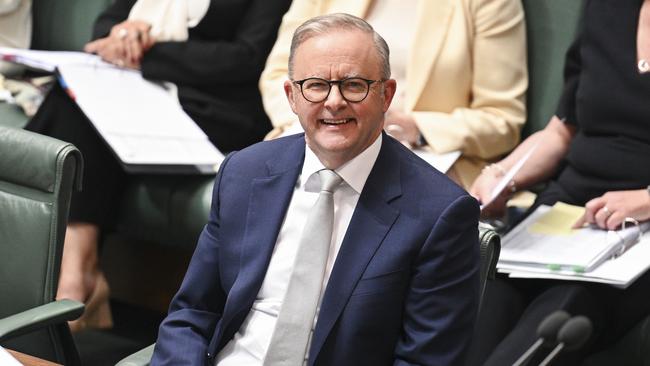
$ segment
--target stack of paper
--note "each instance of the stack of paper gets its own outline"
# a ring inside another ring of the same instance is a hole
[[[45,71],[54,72],[57,67],[61,65],[92,65],[106,67],[112,67],[112,65],[101,60],[99,56],[87,53],[68,51],[43,51],[0,47],[0,58],[6,61],[11,62],[18,63],[26,66]]]
[[[639,235],[649,227],[647,223],[639,227],[632,227],[624,230],[610,231],[593,228],[572,229],[571,227],[581,215],[583,209],[559,203],[552,208],[548,206],[541,206],[532,214],[503,238],[500,258],[497,267],[500,272],[507,273],[512,277],[527,278],[544,278],[585,281],[606,283],[620,287],[627,287],[650,267],[650,234]]]

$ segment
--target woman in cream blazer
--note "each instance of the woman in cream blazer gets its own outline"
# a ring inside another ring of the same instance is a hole
[[[460,150],[463,154],[448,173],[459,183],[468,188],[486,162],[495,159],[513,149],[520,140],[520,131],[525,119],[525,94],[527,83],[524,13],[519,0],[419,0],[417,4],[414,35],[406,63],[406,85],[397,85],[406,90],[403,106],[405,112],[412,117],[426,143],[433,152],[442,153]],[[265,109],[275,128],[267,137],[275,138],[297,121],[286,100],[282,85],[287,76],[287,64],[291,40],[294,30],[308,18],[327,13],[343,12],[366,18],[374,0],[294,0],[290,9],[284,16],[278,37],[259,82]]]

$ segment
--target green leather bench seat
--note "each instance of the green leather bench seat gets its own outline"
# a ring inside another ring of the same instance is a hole
[[[583,3],[583,0],[522,0],[526,18],[529,80],[529,88],[527,94],[527,119],[523,132],[524,137],[544,128],[549,120],[555,112],[562,91],[564,62],[566,52],[573,41],[576,32]]]
[[[143,176],[133,178],[127,187],[118,224],[118,231],[132,238],[156,242],[163,245],[181,247],[193,249],[200,233],[208,218],[212,196],[214,176]]]

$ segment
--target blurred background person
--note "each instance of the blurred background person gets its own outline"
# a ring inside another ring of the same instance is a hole
[[[0,0],[0,47],[6,47],[27,49],[30,46],[32,34],[32,19],[31,14],[32,0]],[[13,76],[23,68],[16,64],[3,61],[0,60],[0,74],[7,76]]]
[[[145,78],[172,82],[176,85],[181,106],[222,152],[240,149],[261,139],[271,127],[262,107],[257,83],[268,53],[273,45],[282,16],[289,7],[289,0],[116,0],[96,21],[93,40],[85,46],[85,51],[98,54],[104,60],[120,67],[139,69]],[[108,285],[98,265],[98,245],[102,231],[113,226],[126,176],[119,163],[74,102],[58,84],[48,94],[37,114],[25,128],[74,143],[82,151],[84,162],[83,191],[74,195],[71,203],[69,225],[67,229],[57,298],[69,298],[87,303],[86,311],[82,318],[70,324],[73,331],[89,327],[110,327],[111,321],[108,300]]]
[[[508,156],[493,167],[484,170],[471,188],[471,193],[485,203],[497,181],[525,154],[536,146],[534,152],[515,176],[511,185],[521,189],[549,180],[548,186],[538,196],[529,213],[541,204],[552,205],[558,201],[586,207],[585,215],[576,225],[590,223],[604,229],[617,230],[626,217],[642,222],[650,219],[650,170],[647,159],[650,154],[650,77],[650,0],[594,0],[586,2],[578,37],[567,53],[564,89],[555,115],[544,129],[530,136]],[[485,364],[490,365],[512,364],[537,338],[536,328],[544,317],[556,310],[563,309],[572,314],[584,314],[591,318],[596,328],[591,341],[581,349],[562,353],[553,365],[577,365],[590,350],[606,347],[650,311],[650,302],[647,293],[650,286],[650,275],[646,273],[624,291],[607,285],[540,280],[500,279],[488,292],[482,314],[478,339],[485,349],[496,348]],[[483,212],[489,216],[503,213],[509,192],[505,192]]]
[[[525,119],[525,92],[527,88],[527,75],[524,16],[520,0],[295,0],[282,22],[277,41],[270,54],[260,82],[264,106],[275,128],[267,138],[300,131],[297,119],[286,103],[282,85],[287,78],[287,64],[291,37],[296,27],[307,19],[320,14],[343,12],[361,17],[370,23],[388,41],[393,75],[398,84],[397,93],[385,120],[386,130],[396,138],[413,147],[428,145],[434,153],[444,153],[461,150],[462,156],[448,174],[467,189],[488,160],[495,159],[514,148],[520,139],[520,131]]]

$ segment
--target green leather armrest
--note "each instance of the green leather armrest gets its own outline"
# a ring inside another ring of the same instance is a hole
[[[154,351],[155,343],[133,354],[126,357],[116,364],[116,366],[147,366],[149,365]]]
[[[495,280],[496,268],[500,253],[500,237],[496,231],[491,226],[481,222],[479,226],[480,262],[480,297],[479,308],[480,310],[486,289],[488,280]]]
[[[84,312],[84,304],[73,300],[64,299],[43,305],[0,319],[0,342],[13,337],[28,333],[34,330],[76,319]]]

